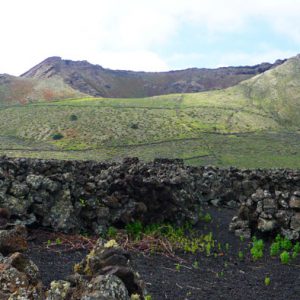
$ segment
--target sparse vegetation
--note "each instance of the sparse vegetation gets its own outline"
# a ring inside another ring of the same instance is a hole
[[[145,160],[151,160],[155,157],[183,158],[187,164],[193,165],[212,164],[222,166],[232,165],[251,168],[264,167],[282,167],[299,168],[300,136],[294,124],[277,119],[275,109],[285,112],[283,116],[291,117],[286,112],[294,114],[294,102],[284,102],[272,107],[264,107],[264,101],[249,99],[245,90],[245,83],[238,86],[224,90],[183,95],[177,94],[146,98],[120,99],[87,98],[50,102],[43,102],[12,107],[0,111],[1,149],[15,149],[0,151],[11,156],[24,156],[48,158],[69,158],[105,160],[116,157],[137,156]],[[63,134],[63,138],[57,140],[52,138],[57,133]],[[299,118],[291,114],[295,124]],[[70,122],[70,118],[79,117],[76,121]],[[16,147],[8,147],[17,140]],[[24,151],[26,147],[31,151]]]
[[[297,241],[294,245],[291,241],[284,237],[278,234],[273,242],[270,247],[270,255],[274,257],[279,256],[280,259],[283,264],[285,264],[289,263],[292,259],[296,259],[298,255],[300,252],[300,243],[298,242]]]

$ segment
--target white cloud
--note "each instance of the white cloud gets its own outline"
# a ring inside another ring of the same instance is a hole
[[[114,69],[128,70],[141,71],[149,71],[153,72],[160,71],[165,71],[169,70],[169,66],[156,54],[152,52],[148,51],[129,51],[127,52],[123,51],[118,52],[103,52],[97,53],[94,57],[90,62],[95,64],[99,64],[99,60],[103,62],[102,66],[107,68]]]
[[[268,51],[260,52],[254,52],[250,53],[240,52],[235,52],[227,54],[222,55],[216,62],[216,64],[212,64],[211,67],[236,66],[239,65],[241,66],[259,64],[263,62],[267,62],[272,63],[279,59],[289,58],[298,54],[292,51],[270,50],[266,50]]]
[[[1,42],[0,73],[5,72],[16,74],[21,73],[48,56],[57,55],[72,59],[85,59],[112,68],[117,68],[153,70],[163,70],[167,68],[167,63],[172,62],[172,57],[178,52],[173,48],[168,57],[164,59],[158,55],[157,48],[163,49],[166,45],[170,46],[178,31],[184,25],[192,25],[208,33],[204,38],[209,39],[221,37],[229,32],[242,32],[260,17],[277,33],[288,37],[300,45],[300,0],[253,0],[249,1],[241,0],[141,0],[50,0],[10,0],[0,2],[0,24]],[[202,49],[197,49],[196,46],[188,51],[194,55],[201,55]],[[182,53],[180,60],[191,59],[190,54]],[[254,55],[250,53],[245,56],[250,62]],[[257,59],[264,56],[255,53]],[[273,52],[280,54],[280,48]]]

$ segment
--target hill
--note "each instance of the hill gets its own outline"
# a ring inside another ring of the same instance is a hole
[[[300,56],[297,56],[274,68],[241,83],[236,86],[221,90],[186,94],[175,94],[145,98],[118,99],[102,98],[87,98],[50,102],[43,102],[21,106],[10,107],[0,110],[0,125],[2,153],[19,156],[24,156],[90,159],[102,160],[127,156],[138,156],[143,159],[148,160],[158,157],[181,157],[189,164],[213,164],[222,166],[235,165],[241,167],[300,167],[299,157],[300,149],[300,120],[299,116],[300,98],[300,82],[299,78]]]
[[[238,87],[243,93],[245,97],[251,105],[255,106],[259,109],[271,115],[273,119],[277,121],[281,125],[285,127],[293,127],[299,130],[300,124],[300,55],[298,55],[288,60],[283,64],[263,74],[258,75],[240,84]]]
[[[59,77],[55,76],[49,79],[41,79],[25,78],[17,77],[5,74],[0,74],[0,105],[8,105],[23,104],[32,102],[37,101],[50,101],[59,99],[76,98],[87,96],[83,93],[79,92],[68,85]]]
[[[188,93],[227,88],[281,64],[285,61],[283,60],[277,60],[274,64],[264,63],[255,66],[233,67],[227,67],[215,69],[199,69],[195,68],[183,70],[166,72],[140,72],[113,70],[106,69],[98,65],[91,64],[86,61],[78,61],[64,60],[59,57],[50,57],[20,76],[23,78],[30,78],[47,80],[54,77],[60,79],[66,84],[78,91],[96,97],[114,97],[133,98],[175,93]]]

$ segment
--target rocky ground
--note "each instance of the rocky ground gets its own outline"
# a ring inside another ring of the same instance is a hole
[[[269,254],[270,241],[266,240],[264,255],[262,259],[254,261],[250,253],[250,241],[236,237],[228,231],[228,225],[236,210],[209,207],[208,211],[212,218],[211,222],[200,222],[196,228],[200,235],[212,232],[214,239],[222,246],[224,251],[208,257],[204,253],[188,254],[181,252],[176,253],[176,257],[171,258],[161,254],[144,255],[137,252],[131,252],[134,269],[138,271],[145,282],[148,291],[153,299],[262,299],[300,299],[300,257],[285,265],[281,263],[279,258],[272,258]],[[54,238],[53,233],[32,230],[30,236],[28,255],[39,267],[44,285],[48,285],[52,280],[65,279],[72,271],[73,265],[81,261],[88,251],[84,249],[64,252],[64,247],[59,240],[53,245]]]

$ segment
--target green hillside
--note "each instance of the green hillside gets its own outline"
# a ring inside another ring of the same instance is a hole
[[[295,126],[295,128],[300,128],[300,55],[299,55],[290,59],[280,66],[274,69],[268,71],[263,74],[258,75],[242,83],[238,86],[243,92],[246,99],[253,105],[271,115],[277,122],[283,126]]]
[[[191,94],[177,94],[137,99],[117,99],[89,98],[23,105],[3,108],[0,112],[1,152],[9,155],[43,157],[91,159],[104,159],[119,158],[130,155],[149,160],[155,157],[182,157],[188,164],[214,164],[222,166],[234,165],[242,167],[287,167],[300,168],[299,156],[300,152],[300,97],[300,77],[300,58],[296,57],[275,68],[231,88],[223,90]]]

